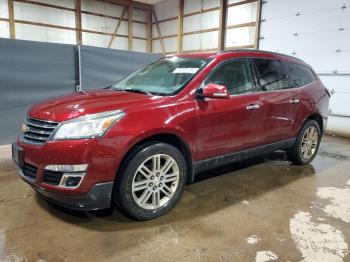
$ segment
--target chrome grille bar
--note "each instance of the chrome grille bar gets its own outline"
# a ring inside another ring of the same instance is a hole
[[[59,122],[48,121],[44,120],[27,117],[25,120],[25,124],[27,125],[28,129],[26,132],[21,134],[21,137],[23,141],[30,144],[41,145],[45,143],[50,137],[54,131],[55,129],[59,124]]]

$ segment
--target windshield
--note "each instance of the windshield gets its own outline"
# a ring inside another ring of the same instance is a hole
[[[112,86],[111,88],[117,90],[135,90],[144,91],[156,95],[172,95],[178,91],[198,72],[208,63],[208,59],[202,58],[182,58],[174,56],[167,58],[163,58],[128,76]]]

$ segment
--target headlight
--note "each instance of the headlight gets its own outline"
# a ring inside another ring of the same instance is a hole
[[[52,138],[53,140],[66,139],[73,139],[92,138],[96,137],[103,136],[107,131],[113,124],[121,119],[125,115],[124,111],[119,110],[101,113],[88,115],[63,122],[59,125]]]

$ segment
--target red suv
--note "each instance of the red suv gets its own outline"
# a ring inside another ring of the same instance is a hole
[[[196,173],[277,150],[285,150],[290,161],[296,164],[303,165],[310,163],[317,153],[323,131],[326,127],[329,99],[329,92],[309,65],[296,58],[274,53],[249,50],[230,51],[168,56],[157,61],[134,73],[111,86],[93,91],[76,93],[48,100],[35,105],[29,111],[17,141],[13,146],[13,158],[18,165],[20,176],[35,189],[51,201],[73,209],[92,210],[108,208],[115,203],[120,209],[133,218],[143,220],[154,218],[166,213],[178,202],[186,183],[192,183]]]

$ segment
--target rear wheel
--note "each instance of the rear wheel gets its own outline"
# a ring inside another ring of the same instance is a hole
[[[118,206],[129,216],[135,219],[142,220],[146,220],[158,217],[168,212],[178,201],[184,189],[186,178],[186,163],[184,157],[178,149],[169,144],[157,142],[151,142],[137,148],[127,157],[125,166],[121,169],[115,189],[114,195]]]
[[[292,148],[287,151],[288,160],[296,164],[301,165],[305,165],[310,163],[315,157],[318,151],[322,135],[322,133],[319,125],[316,121],[312,120],[308,120],[304,125],[300,132],[298,137],[295,142]]]

